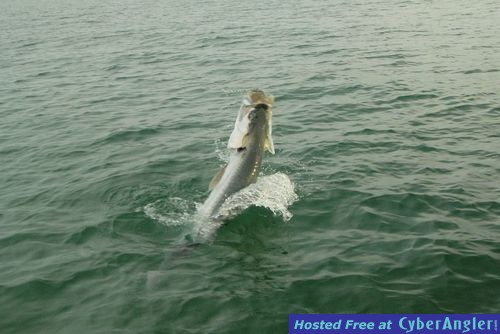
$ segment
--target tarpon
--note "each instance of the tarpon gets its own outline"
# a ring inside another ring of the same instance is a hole
[[[210,194],[198,212],[203,216],[213,218],[217,217],[218,211],[228,197],[251,184],[256,182],[258,176],[261,168],[263,154],[266,150],[274,155],[274,147],[272,137],[272,106],[275,98],[261,90],[251,90],[244,98],[237,117],[235,123],[234,129],[228,141],[228,147],[231,151],[229,161],[213,178],[209,186]]]

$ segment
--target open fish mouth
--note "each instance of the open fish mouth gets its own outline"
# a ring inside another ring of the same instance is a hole
[[[248,92],[244,98],[235,122],[235,125],[228,142],[228,148],[240,150],[247,146],[248,139],[251,134],[251,124],[255,121],[256,115],[256,111],[260,111],[265,113],[266,124],[265,145],[264,149],[274,155],[274,147],[272,139],[272,108],[274,101],[274,97],[259,89],[255,89]]]

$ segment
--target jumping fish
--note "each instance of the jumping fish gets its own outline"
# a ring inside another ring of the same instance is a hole
[[[228,147],[231,151],[229,161],[213,178],[209,186],[210,193],[209,196],[201,207],[199,213],[203,216],[209,218],[216,218],[219,209],[228,197],[251,184],[256,182],[258,176],[261,168],[263,154],[266,150],[274,155],[274,147],[272,137],[272,106],[275,98],[261,90],[255,89],[247,93],[243,100],[232,132],[228,142]]]

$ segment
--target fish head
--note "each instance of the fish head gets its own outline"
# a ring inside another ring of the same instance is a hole
[[[246,147],[257,140],[262,145],[264,149],[274,154],[274,147],[272,139],[272,106],[274,102],[274,97],[259,89],[255,89],[247,93],[243,100],[235,122],[235,126],[229,140],[228,145],[229,148],[237,149]]]

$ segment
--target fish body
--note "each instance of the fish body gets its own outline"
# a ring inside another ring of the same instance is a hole
[[[234,129],[231,135],[228,143],[228,147],[231,151],[228,164],[222,168],[214,177],[209,187],[211,191],[209,196],[201,207],[199,212],[202,216],[212,218],[217,218],[218,211],[227,198],[256,181],[260,171],[264,152],[268,151],[274,154],[274,147],[272,139],[272,106],[274,99],[272,96],[260,90],[252,90],[245,97],[241,106],[236,120]]]

